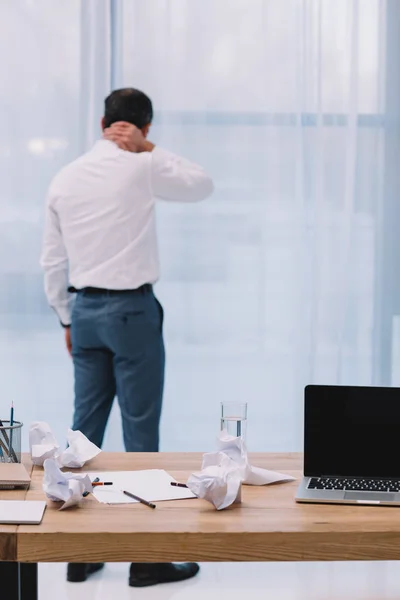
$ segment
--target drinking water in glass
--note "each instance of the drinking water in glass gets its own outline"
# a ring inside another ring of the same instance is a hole
[[[225,431],[229,435],[235,437],[242,437],[244,441],[246,439],[247,419],[247,403],[227,402],[221,402],[221,431]]]

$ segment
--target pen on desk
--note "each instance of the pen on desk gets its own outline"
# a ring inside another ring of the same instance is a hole
[[[186,484],[175,482],[171,482],[171,484],[169,485],[176,487],[183,488],[187,488],[188,486]]]
[[[153,509],[157,508],[155,504],[148,501],[127,491],[123,491],[124,494],[137,501]]]
[[[92,483],[91,481],[92,485],[92,486],[97,483],[99,482],[99,477],[96,477],[93,481]],[[83,494],[83,497],[87,497],[88,496],[90,492],[85,491]]]
[[[108,486],[113,485],[113,482],[105,482],[96,481],[92,482],[92,484],[93,487],[102,486]]]

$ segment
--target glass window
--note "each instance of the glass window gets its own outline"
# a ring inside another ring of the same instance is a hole
[[[54,424],[61,441],[71,420],[72,404],[72,385],[71,372],[56,319],[47,306],[43,290],[43,276],[39,266],[45,198],[48,186],[55,172],[79,153],[80,29],[80,0],[43,0],[36,2],[25,0],[13,0],[0,5],[0,52],[3,59],[0,63],[2,121],[0,151],[0,288],[0,354],[2,389],[1,405],[4,414],[13,399],[19,417],[25,422],[27,429],[31,421],[42,419]]]
[[[156,116],[150,135],[154,141],[203,164],[215,178],[216,191],[212,199],[198,206],[158,206],[162,277],[158,289],[166,308],[168,371],[163,427],[164,448],[198,449],[214,442],[220,400],[247,400],[249,404],[249,444],[255,449],[300,449],[302,436],[303,386],[311,382],[370,384],[372,376],[376,216],[381,200],[384,18],[384,5],[376,0],[368,0],[362,4],[346,0],[299,3],[295,0],[159,0],[150,3],[128,0],[124,1],[124,85],[141,88],[153,98]]]

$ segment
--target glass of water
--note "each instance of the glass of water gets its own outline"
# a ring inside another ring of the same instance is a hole
[[[225,431],[229,435],[235,437],[240,437],[244,440],[246,439],[247,419],[247,403],[229,402],[221,402],[221,431]]]

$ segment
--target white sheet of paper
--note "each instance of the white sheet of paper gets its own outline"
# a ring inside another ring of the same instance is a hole
[[[98,472],[89,474],[92,481],[97,477],[102,481],[113,481],[113,486],[102,486],[94,488],[93,494],[100,503],[109,504],[124,504],[135,503],[136,501],[123,494],[124,489],[148,501],[154,502],[195,498],[195,496],[189,489],[171,486],[171,482],[175,481],[173,477],[163,470],[143,470],[138,471]]]
[[[42,501],[24,501],[2,500],[0,503],[0,523],[5,524],[30,524],[35,525],[41,523],[46,506],[46,502]]]

